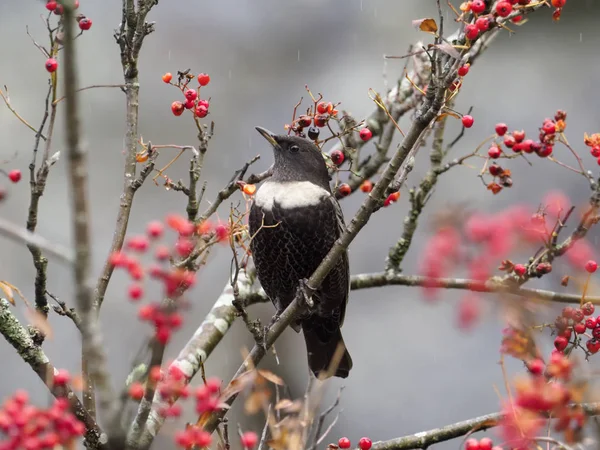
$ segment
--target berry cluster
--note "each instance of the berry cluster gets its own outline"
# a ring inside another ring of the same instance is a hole
[[[42,409],[29,404],[29,397],[26,391],[17,391],[13,396],[5,401],[0,410],[0,431],[4,436],[0,444],[0,450],[15,450],[20,449],[35,450],[52,449],[62,446],[69,448],[74,446],[74,441],[85,433],[85,426],[70,412],[69,401],[65,398],[59,398],[47,409]]]
[[[200,96],[201,87],[207,86],[210,81],[210,76],[202,72],[196,77],[188,72],[183,73],[179,72],[179,77],[177,83],[172,83],[173,77],[171,73],[166,73],[161,77],[165,83],[174,85],[180,89],[186,99],[182,101],[174,101],[171,105],[171,111],[176,116],[181,116],[185,110],[192,110],[196,118],[205,118],[209,113],[210,100],[201,99]],[[198,88],[189,88],[189,84],[193,79],[197,79],[198,84]]]
[[[208,245],[228,240],[229,234],[228,227],[222,224],[214,225],[207,221],[201,223],[197,225],[178,215],[168,215],[164,223],[156,221],[149,223],[145,235],[133,236],[127,239],[124,250],[111,254],[109,261],[114,267],[125,269],[134,282],[128,288],[129,299],[133,301],[140,301],[144,296],[144,290],[141,283],[147,272],[152,279],[162,282],[164,290],[164,295],[170,298],[178,298],[186,290],[194,285],[196,277],[194,272],[180,268],[172,267],[167,263],[176,259],[184,259],[190,256],[196,247],[197,242],[201,240]],[[182,325],[183,317],[174,306],[167,307],[158,302],[142,305],[138,312],[138,317],[143,321],[151,322],[154,326],[156,331],[155,337],[160,342],[164,344],[170,339],[172,332]],[[165,225],[177,233],[178,238],[173,248],[158,243],[165,233]],[[144,267],[138,256],[146,253],[154,246],[154,258],[156,262],[148,267]]]
[[[485,437],[481,439],[470,438],[466,440],[464,446],[464,450],[501,450],[502,448],[498,446],[494,447],[492,439],[488,438],[489,437]]]
[[[362,437],[359,441],[358,447],[362,450],[370,450],[372,446],[372,440],[367,437]],[[341,437],[338,441],[337,447],[341,449],[348,449],[352,446],[350,439],[346,437]],[[330,444],[329,449],[335,446]]]
[[[584,142],[586,146],[590,147],[590,152],[593,157],[597,158],[598,165],[600,165],[600,133],[596,133],[590,136],[586,134],[584,136]]]
[[[581,347],[581,340],[585,337],[587,337],[585,350],[588,357],[593,354],[597,353],[600,349],[600,317],[590,317],[594,314],[595,308],[591,302],[587,302],[580,307],[582,308],[565,307],[562,311],[561,315],[555,319],[554,325],[557,335],[554,341],[554,345],[557,351],[567,353],[574,348]],[[597,268],[597,264],[594,260],[587,263],[588,270],[592,274]],[[591,338],[587,333],[588,329],[591,333]]]
[[[45,6],[47,10],[59,16],[63,15],[64,11],[64,6],[55,0],[47,0]],[[82,14],[77,14],[75,18],[78,23],[78,27],[80,28],[81,32],[89,30],[92,26],[92,20],[88,17]],[[50,73],[55,72],[58,68],[58,62],[53,54],[46,60],[45,65],[46,70]],[[77,9],[79,8],[79,0],[74,0],[74,8]]]
[[[293,117],[291,125],[286,125],[286,129],[293,131],[297,136],[304,136],[304,129],[308,127],[307,134],[309,139],[316,141],[318,141],[320,133],[320,128],[326,127],[331,117],[336,117],[339,112],[336,108],[339,104],[334,104],[330,102],[321,101],[322,96],[318,100],[314,100],[314,106],[312,106],[307,110],[305,114],[301,115],[297,118]]]

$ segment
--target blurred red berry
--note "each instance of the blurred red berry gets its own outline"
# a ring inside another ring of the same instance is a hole
[[[463,77],[467,75],[469,71],[470,67],[470,64],[467,63],[459,68],[458,71],[458,75]]]
[[[471,4],[471,11],[476,14],[480,14],[484,12],[486,8],[486,5],[484,0],[472,0],[470,6]]]
[[[144,293],[143,288],[141,285],[137,284],[133,284],[129,286],[128,290],[128,294],[130,299],[135,301],[141,299]]]
[[[597,271],[598,266],[597,262],[593,260],[590,260],[586,262],[585,266],[585,270],[589,273],[593,273]]]
[[[54,385],[58,386],[62,386],[67,384],[70,380],[70,375],[68,371],[63,369],[58,369],[54,374],[53,381]]]
[[[557,350],[562,351],[567,347],[568,343],[569,342],[567,338],[563,336],[557,336],[554,341],[554,345]]]
[[[476,20],[475,25],[480,32],[484,32],[488,30],[490,26],[490,18],[488,17],[480,17]]]
[[[369,193],[372,191],[373,187],[373,183],[369,180],[365,180],[361,183],[360,187],[361,191],[365,193]]]
[[[135,400],[140,400],[143,398],[144,394],[144,386],[139,382],[135,382],[130,385],[130,386],[128,390],[129,397]]]
[[[162,236],[164,231],[164,226],[161,222],[157,221],[151,221],[147,226],[147,230],[146,228],[147,235],[151,238],[158,238]]]
[[[525,266],[522,264],[516,264],[513,269],[516,275],[520,276],[520,277],[524,275],[527,271],[526,266]]]
[[[551,0],[551,3],[553,7],[557,8],[561,8],[565,6],[566,2],[566,0]]]
[[[246,449],[250,450],[252,449],[257,445],[258,441],[258,435],[255,433],[250,431],[248,432],[244,432],[240,438],[241,445]]]
[[[351,194],[352,191],[350,186],[346,183],[343,183],[338,186],[338,192],[339,192],[341,196],[346,196],[350,194]]]
[[[479,35],[480,31],[478,27],[474,24],[467,24],[465,27],[465,35],[468,39],[472,41],[476,39]]]
[[[466,450],[479,450],[479,442],[478,440],[473,438],[470,438],[465,441],[464,448]]]
[[[600,340],[596,338],[592,338],[586,342],[586,347],[589,352],[593,354],[597,353],[600,349]]]
[[[508,126],[504,123],[497,123],[495,127],[495,131],[498,136],[504,136],[508,130]]]
[[[50,11],[54,11],[56,9],[58,4],[57,3],[55,0],[48,0],[46,4],[46,9]]]
[[[8,174],[9,179],[14,183],[16,183],[20,181],[22,177],[21,171],[17,169],[12,169]]]
[[[330,155],[330,157],[333,163],[337,166],[341,165],[344,161],[345,157],[343,152],[340,150],[333,150]]]

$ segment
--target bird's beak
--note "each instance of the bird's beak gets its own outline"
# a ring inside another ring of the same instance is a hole
[[[275,138],[275,134],[264,128],[257,126],[256,129],[274,148],[278,148],[280,146]]]

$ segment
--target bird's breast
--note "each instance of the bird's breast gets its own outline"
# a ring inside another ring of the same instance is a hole
[[[318,205],[324,199],[332,195],[327,190],[311,182],[307,181],[281,182],[277,181],[268,181],[262,184],[255,195],[255,204],[262,209],[271,211],[276,203],[282,209],[293,209]]]

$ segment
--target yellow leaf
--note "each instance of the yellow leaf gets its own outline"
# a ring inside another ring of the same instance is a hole
[[[8,301],[14,306],[16,305],[15,301],[14,300],[13,292],[12,288],[3,281],[0,281],[0,288],[4,293],[6,296]]]
[[[432,18],[425,18],[423,19],[419,19],[412,22],[415,27],[422,31],[433,34],[437,34],[438,28],[436,21]]]
[[[275,410],[283,410],[291,413],[300,411],[302,407],[302,401],[298,400],[293,401],[289,399],[284,399],[280,401],[274,406]]]

